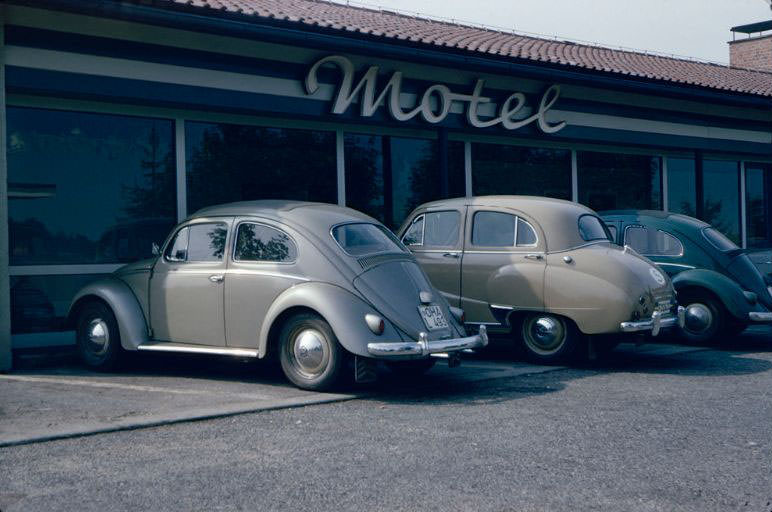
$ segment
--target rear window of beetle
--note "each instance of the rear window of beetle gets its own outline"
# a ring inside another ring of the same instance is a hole
[[[347,254],[357,257],[373,254],[395,252],[404,252],[404,249],[394,236],[383,227],[374,224],[362,223],[354,223],[335,226],[332,231],[332,235],[336,242]]]

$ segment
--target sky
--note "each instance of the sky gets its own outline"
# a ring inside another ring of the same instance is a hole
[[[361,0],[368,5],[451,18],[481,24],[512,28],[518,31],[592,42],[602,45],[660,52],[720,63],[728,63],[728,42],[731,38],[730,27],[748,23],[772,19],[772,12],[766,0],[476,0]]]

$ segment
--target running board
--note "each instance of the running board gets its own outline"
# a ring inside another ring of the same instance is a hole
[[[154,342],[140,344],[136,349],[140,351],[148,351],[201,354],[256,358],[259,357],[258,350],[242,348],[214,347],[178,343]]]

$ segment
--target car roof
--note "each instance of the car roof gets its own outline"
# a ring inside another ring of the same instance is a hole
[[[285,200],[257,200],[228,203],[206,207],[197,211],[188,217],[188,220],[200,218],[223,216],[244,217],[253,216],[267,218],[278,221],[288,220],[294,223],[306,226],[311,229],[322,228],[326,230],[337,224],[349,222],[378,222],[377,220],[353,209],[326,203]]]
[[[681,227],[686,227],[694,229],[700,229],[711,226],[709,224],[693,217],[677,213],[666,212],[658,210],[637,210],[629,209],[627,210],[611,210],[599,212],[599,215],[605,219],[609,220],[612,218],[633,217],[642,221],[647,218],[665,221],[672,223]]]

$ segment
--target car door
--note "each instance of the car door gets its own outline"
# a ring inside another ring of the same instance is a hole
[[[258,348],[260,331],[267,311],[279,295],[290,287],[306,280],[298,268],[298,247],[292,236],[278,225],[251,219],[239,219],[235,222],[233,248],[228,263],[227,280],[225,284],[225,310],[226,342],[229,347],[246,348]]]
[[[460,301],[462,246],[465,207],[463,210],[451,209],[422,212],[415,217],[406,231],[402,239],[403,243],[413,252],[417,260],[429,277],[431,282],[445,297],[452,306],[459,307]]]
[[[154,340],[220,346],[225,345],[224,305],[224,287],[226,276],[226,258],[228,231],[232,220],[202,220],[183,226],[177,231],[154,267],[150,283],[150,298],[151,324]]]
[[[469,323],[500,323],[507,312],[513,309],[522,310],[544,310],[544,280],[546,265],[544,238],[538,234],[535,222],[510,210],[481,207],[475,207],[468,210],[467,215],[465,242],[462,261],[461,293],[462,297],[461,307],[465,310]]]

